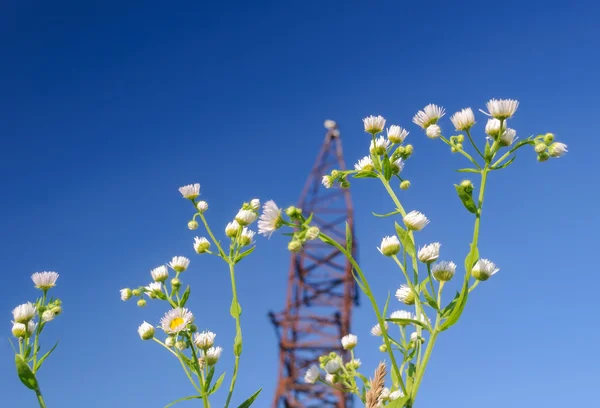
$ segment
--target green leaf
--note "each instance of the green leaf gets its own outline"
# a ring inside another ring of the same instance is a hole
[[[190,286],[188,285],[181,298],[179,303],[179,307],[183,308],[189,298],[190,294]]]
[[[194,399],[200,399],[203,397],[199,396],[187,396],[189,397],[184,397],[176,400],[165,406],[165,408],[167,408],[171,407],[180,402],[181,402]]]
[[[479,174],[480,172],[480,170],[471,168],[464,168],[456,170],[457,172],[468,173],[475,173]]]
[[[377,217],[383,218],[391,216],[398,214],[400,214],[399,210],[395,210],[395,211],[385,214],[379,214],[372,212],[373,215]]]
[[[314,215],[314,213],[311,213],[308,218],[307,218],[303,224],[307,226],[311,223]]]
[[[398,376],[395,369],[394,371],[392,368],[391,372],[392,371],[391,375],[392,377],[392,383],[394,386],[398,386],[400,383],[399,377]]]
[[[353,238],[352,231],[348,222],[346,222],[346,250],[351,253],[352,251],[352,246]]]
[[[425,288],[423,292],[428,305],[430,306],[434,309],[438,311],[439,311],[439,307],[436,300],[430,295],[426,288]]]
[[[236,264],[242,259],[250,254],[255,250],[256,246],[251,247],[251,248],[240,254],[236,257],[235,262]]]
[[[388,294],[384,307],[383,312],[383,316],[386,316],[387,314],[388,307],[389,305],[390,297],[391,295],[389,291]]]
[[[236,319],[240,317],[242,312],[241,305],[235,300],[237,299],[232,299],[232,302],[230,308],[230,313],[232,317]]]
[[[468,295],[468,280],[465,280],[462,290],[448,318],[440,327],[440,331],[446,330],[456,323],[459,319],[463,311],[467,301]]]
[[[404,396],[404,397],[391,401],[386,405],[384,406],[387,408],[404,408],[407,402],[408,402],[409,396]]]
[[[210,384],[214,375],[215,370],[215,366],[214,365],[210,367],[210,368],[206,378],[204,382],[204,389],[206,392],[210,386]]]
[[[23,359],[21,355],[17,354],[15,357],[15,363],[18,375],[22,383],[28,388],[32,390],[38,390],[38,383],[36,378],[34,374],[29,366]]]
[[[472,197],[472,190],[469,194],[463,186],[457,185],[455,184],[454,186],[461,201],[467,210],[472,213],[476,214],[478,209]]]
[[[234,341],[234,355],[236,356],[240,356],[242,352],[242,334],[240,330],[238,328]]]
[[[38,360],[34,367],[34,371],[36,371],[37,372],[41,367],[43,363],[50,354],[54,351],[58,344],[58,340],[57,343],[46,353]]]
[[[495,167],[492,167],[491,170],[497,170],[505,168],[509,166],[516,158],[516,156],[514,156],[511,158],[506,162],[505,163]]]
[[[450,314],[455,306],[458,299],[460,295],[460,292],[457,292],[455,296],[451,302],[442,310],[442,318],[447,318]]]
[[[259,389],[259,390],[254,393],[254,394],[241,404],[238,408],[247,408],[251,406],[254,401],[258,396],[262,390],[262,388]]]
[[[416,251],[414,243],[411,236],[409,232],[404,229],[395,221],[395,228],[399,238],[406,251],[413,259],[416,255]]]
[[[427,330],[428,330],[428,328],[423,322],[411,319],[390,318],[387,318],[386,321],[396,324],[400,325],[404,325],[413,324],[421,327]]]
[[[484,152],[484,157],[486,161],[491,159],[491,147],[489,143],[489,142],[486,141],[486,144]]]
[[[225,377],[225,373],[222,373],[211,388],[208,393],[208,395],[210,395],[217,391],[220,387]]]
[[[356,179],[363,178],[376,178],[378,177],[376,173],[368,171],[362,171],[353,175],[353,178],[358,178]]]
[[[392,173],[391,167],[388,155],[386,153],[383,158],[383,174],[387,182],[388,181],[391,179]]]
[[[465,259],[465,269],[466,273],[465,276],[465,280],[469,281],[468,280],[471,274],[471,271],[473,267],[479,258],[479,254],[478,249],[476,246],[471,245],[471,248],[469,253]]]

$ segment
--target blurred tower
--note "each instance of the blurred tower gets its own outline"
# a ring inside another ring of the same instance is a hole
[[[306,371],[312,364],[319,364],[318,357],[333,350],[347,359],[348,355],[341,347],[340,338],[350,332],[351,313],[353,305],[358,303],[358,293],[352,274],[351,265],[340,251],[317,240],[307,241],[301,253],[292,253],[288,279],[287,298],[285,309],[278,313],[268,313],[275,327],[279,341],[279,369],[278,382],[272,408],[349,408],[354,405],[351,397],[322,384],[306,384],[303,378]],[[345,246],[345,228],[346,221],[354,233],[353,212],[349,190],[338,188],[326,189],[321,183],[323,175],[328,174],[335,168],[345,170],[340,133],[335,122],[329,120],[324,123],[327,130],[322,147],[300,197],[298,206],[306,216],[314,214],[312,224]],[[353,240],[353,253],[356,253],[356,241]]]

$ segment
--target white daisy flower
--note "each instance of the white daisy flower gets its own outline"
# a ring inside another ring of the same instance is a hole
[[[443,107],[440,107],[434,104],[428,104],[422,111],[418,111],[416,115],[413,118],[413,122],[422,128],[427,129],[431,124],[436,124],[439,119],[445,115],[445,111]]]
[[[177,272],[183,272],[188,268],[190,261],[188,258],[181,256],[175,256],[169,264],[169,266]]]
[[[485,131],[486,134],[493,138],[497,137],[500,132],[500,127],[501,123],[500,120],[493,118],[489,118],[486,124]],[[507,129],[506,128],[505,124],[502,125],[503,129]]]
[[[377,324],[373,326],[370,332],[372,336],[382,336],[383,334],[381,327],[378,322]],[[386,322],[384,322],[384,326],[387,331],[388,328],[388,323]]]
[[[17,338],[25,338],[27,335],[27,327],[25,324],[16,322],[14,324],[13,322],[12,332],[13,336]]]
[[[260,217],[258,223],[258,233],[263,235],[267,237],[270,237],[274,231],[281,227],[282,220],[281,215],[281,211],[273,200],[268,200],[263,206],[263,212]]]
[[[235,217],[235,219],[239,224],[243,226],[248,225],[255,221],[258,217],[255,211],[241,209],[237,214]]]
[[[210,348],[204,352],[204,356],[206,363],[210,366],[215,365],[218,361],[221,355],[222,351],[222,347],[212,347]]]
[[[421,262],[428,264],[438,259],[440,250],[441,244],[437,242],[429,244],[419,249],[418,253],[418,257]]]
[[[168,311],[161,320],[160,323],[163,330],[168,334],[177,334],[187,328],[194,321],[194,317],[192,313],[186,308],[179,308],[179,307]]]
[[[373,154],[381,155],[385,153],[390,144],[389,140],[385,139],[382,135],[375,140],[375,144],[371,140],[370,147],[370,152]]]
[[[192,184],[180,187],[179,190],[183,197],[187,199],[194,199],[198,197],[199,196],[200,188],[200,184],[196,183],[197,184]]]
[[[233,222],[228,223],[225,229],[225,232],[228,237],[232,238],[236,237],[238,231],[240,227],[240,226],[237,221],[231,221]]]
[[[500,120],[503,120],[512,117],[516,111],[518,107],[519,103],[517,100],[505,99],[491,99],[486,105],[488,112],[480,110],[482,113]]]
[[[358,339],[356,335],[352,334],[348,334],[348,335],[342,337],[341,339],[341,343],[344,349],[349,350],[353,349],[357,344]]]
[[[58,278],[59,274],[55,272],[48,272],[40,272],[34,273],[31,277],[35,285],[35,287],[43,290],[47,290],[55,286]]]
[[[260,208],[260,200],[258,199],[253,199],[250,201],[250,205],[251,207],[254,211],[258,211]]]
[[[161,293],[162,289],[162,284],[159,282],[153,282],[148,285],[145,288],[147,292],[146,292],[149,297],[158,293]]]
[[[153,280],[156,282],[163,282],[167,280],[169,276],[168,269],[165,265],[162,265],[155,268],[150,272]]]
[[[120,296],[122,301],[126,301],[130,299],[132,297],[132,293],[131,289],[127,288],[125,288],[120,290]]]
[[[392,143],[398,144],[403,143],[403,142],[408,135],[410,133],[401,127],[396,125],[391,125],[387,130],[387,136],[388,140]]]
[[[366,156],[361,159],[355,164],[354,165],[355,170],[360,171],[372,171],[374,170],[374,166],[371,157],[367,156]]]
[[[363,119],[364,126],[365,132],[372,134],[376,134],[382,131],[385,126],[386,120],[381,116],[374,116],[372,115]]]
[[[194,342],[197,347],[201,349],[206,350],[213,346],[216,335],[215,333],[208,331],[202,331],[204,332],[194,334]]]
[[[330,384],[334,384],[338,382],[339,382],[339,377],[335,375],[327,373],[325,377],[326,382]]]
[[[435,139],[440,137],[441,135],[441,127],[436,124],[430,124],[426,129],[426,136],[431,139]]]
[[[389,399],[390,394],[390,390],[388,387],[384,387],[380,395],[380,400],[381,400],[385,401]]]
[[[516,139],[516,132],[515,130],[511,128],[507,128],[500,137],[500,144],[503,146],[510,146]]]
[[[55,317],[56,316],[54,312],[51,310],[47,310],[42,313],[42,321],[47,322],[45,323],[52,321]]]
[[[382,239],[381,246],[377,248],[379,252],[386,256],[391,256],[395,255],[399,252],[400,248],[400,242],[396,236],[387,236]]]
[[[475,124],[475,120],[474,113],[470,107],[461,110],[461,111],[455,113],[450,119],[454,125],[456,130],[460,131],[464,130],[465,131],[471,128]]]
[[[396,174],[400,173],[403,170],[405,163],[402,158],[398,158],[393,162],[391,164],[391,168],[393,173]]]
[[[456,268],[456,264],[450,260],[450,262],[446,261],[442,261],[433,265],[432,270],[433,277],[437,280],[441,282],[445,282],[450,280],[454,276]]]
[[[141,339],[144,340],[149,340],[153,338],[154,336],[155,331],[154,327],[150,324],[144,321],[139,327],[138,330],[138,335],[139,333]]]
[[[36,312],[36,307],[30,302],[25,303],[14,308],[12,312],[14,321],[20,323],[26,323],[34,317]]]
[[[27,324],[27,335],[29,336],[33,336],[35,332],[37,325],[33,320],[29,320]]]
[[[425,215],[418,211],[410,211],[403,219],[404,223],[409,229],[418,231],[423,229],[427,225],[428,225],[430,221],[428,219]]]
[[[553,143],[549,146],[548,151],[551,157],[559,158],[568,152],[567,147],[568,147],[566,144],[558,142],[554,142],[556,143]]]
[[[246,246],[252,244],[255,233],[254,231],[247,229],[249,228],[244,227],[241,234],[240,238],[240,242],[242,246]]]
[[[197,210],[201,213],[203,213],[208,210],[208,203],[205,201],[199,201],[196,206]]]
[[[340,360],[341,359],[335,358],[333,359],[332,359],[326,363],[324,368],[327,373],[330,374],[335,374],[342,368],[342,364]]]
[[[332,177],[328,175],[324,175],[322,178],[322,183],[326,188],[330,188],[333,186],[334,180]]]
[[[500,270],[494,263],[486,259],[479,259],[475,264],[472,269],[471,274],[476,280],[484,281],[488,279],[495,274]]]
[[[210,248],[210,243],[207,238],[203,237],[195,237],[193,246],[195,251],[199,254],[204,253]]]
[[[389,400],[392,400],[390,401],[396,400],[404,396],[403,392],[401,390],[397,390],[392,392],[389,394]]]
[[[401,302],[407,305],[411,305],[415,303],[415,295],[413,291],[409,286],[402,284],[395,294],[396,298]]]
[[[306,372],[304,377],[304,381],[307,383],[312,384],[316,383],[320,376],[320,372],[319,368],[315,365],[312,365]]]

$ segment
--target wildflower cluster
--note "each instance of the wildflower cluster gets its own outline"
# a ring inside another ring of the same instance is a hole
[[[407,190],[411,182],[400,176],[413,151],[413,146],[405,142],[409,132],[395,124],[386,129],[386,136],[381,135],[387,122],[382,116],[370,116],[363,119],[364,129],[371,137],[368,155],[358,160],[353,170],[333,170],[330,174],[323,176],[322,183],[326,188],[350,186],[349,177],[379,179],[394,204],[394,211],[377,217],[400,217],[394,225],[394,233],[383,238],[377,251],[395,263],[404,281],[394,295],[400,304],[413,310],[400,309],[388,314],[389,298],[382,311],[371,291],[367,277],[352,254],[352,231],[347,227],[345,245],[311,226],[312,214],[305,218],[298,209],[291,207],[285,212],[291,218],[276,225],[295,228],[288,248],[294,252],[301,250],[304,239],[318,239],[336,248],[345,255],[353,267],[353,275],[359,287],[369,298],[378,322],[371,330],[371,335],[382,337],[381,352],[387,353],[391,364],[392,384],[390,389],[384,390],[385,365],[380,364],[371,382],[360,374],[352,351],[352,360],[344,363],[339,355],[333,353],[321,356],[320,367],[313,365],[306,373],[305,380],[309,383],[321,382],[337,389],[356,394],[367,407],[391,406],[396,407],[413,407],[424,374],[434,346],[440,333],[455,325],[464,311],[469,294],[482,282],[487,280],[500,270],[495,263],[479,255],[478,242],[485,188],[490,173],[508,167],[515,159],[517,150],[526,145],[533,146],[539,161],[560,157],[567,152],[567,145],[555,141],[554,134],[548,133],[529,137],[517,142],[516,131],[508,127],[508,120],[513,117],[519,105],[518,101],[492,99],[487,104],[485,136],[476,141],[471,133],[476,123],[475,114],[471,108],[464,108],[449,118],[458,134],[445,138],[440,121],[445,115],[445,109],[431,103],[413,117],[413,122],[421,128],[429,139],[441,139],[455,153],[459,153],[474,165],[458,171],[480,175],[479,197],[474,198],[475,188],[470,180],[464,180],[454,186],[459,199],[474,218],[473,235],[464,263],[465,270],[459,293],[449,302],[443,302],[443,290],[446,283],[454,278],[457,272],[457,264],[450,260],[440,260],[441,243],[435,242],[418,247],[416,243],[416,234],[430,224],[429,218],[418,210],[406,211],[391,184],[392,177],[400,180],[400,189]],[[341,340],[345,349],[348,344],[356,345],[356,336],[350,335]],[[467,139],[475,155],[465,149]],[[361,387],[356,384],[356,377],[364,381]],[[392,324],[397,330],[391,330]]]
[[[13,309],[12,333],[18,343],[18,350],[13,346],[15,353],[15,362],[19,378],[26,387],[34,391],[41,407],[45,407],[45,403],[40,389],[36,375],[48,357],[57,348],[58,342],[45,354],[41,355],[40,337],[44,327],[62,313],[62,302],[58,299],[48,297],[49,290],[55,287],[60,274],[53,272],[37,272],[31,276],[34,286],[42,292],[41,296],[33,303],[29,302],[19,305]]]
[[[137,298],[137,306],[144,307],[148,299],[166,302],[170,308],[164,315],[157,326],[144,321],[138,328],[138,334],[142,340],[153,340],[176,357],[197,394],[177,401],[196,398],[202,400],[205,407],[209,407],[209,396],[217,391],[225,378],[225,372],[215,379],[215,369],[223,351],[222,347],[215,345],[216,334],[207,330],[199,331],[193,313],[186,307],[191,291],[190,284],[183,291],[181,277],[189,268],[190,260],[183,256],[174,256],[170,263],[156,267],[150,271],[152,282],[145,286],[121,289],[121,300],[126,301],[132,298]],[[198,218],[202,222],[209,237],[195,237],[192,246],[196,254],[207,254],[217,256],[228,264],[232,283],[232,301],[230,312],[236,323],[236,335],[233,347],[235,366],[225,407],[229,406],[235,386],[240,356],[242,352],[241,307],[238,301],[235,279],[235,265],[255,249],[254,238],[255,232],[249,229],[250,225],[257,220],[260,201],[255,199],[243,204],[234,218],[225,228],[225,234],[230,240],[229,251],[225,250],[216,238],[209,226],[205,214],[208,209],[208,202],[195,200],[200,196],[200,184],[193,184],[179,188],[181,195],[192,202],[195,212],[187,227],[192,231],[199,228]],[[260,390],[245,401],[248,407],[259,394]],[[163,331],[164,341],[157,338],[157,330]],[[210,251],[213,244],[216,250]]]

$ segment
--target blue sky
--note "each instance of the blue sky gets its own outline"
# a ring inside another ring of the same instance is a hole
[[[442,257],[462,264],[473,222],[456,198],[452,184],[462,179],[454,170],[467,164],[439,142],[428,140],[411,121],[414,112],[431,102],[441,104],[451,113],[466,106],[481,108],[492,97],[519,99],[522,103],[512,124],[520,137],[551,131],[570,147],[566,158],[537,164],[534,152],[526,148],[509,169],[492,174],[486,196],[480,251],[500,266],[502,271],[475,291],[459,324],[441,336],[422,386],[418,406],[485,407],[556,407],[585,404],[594,398],[599,359],[593,348],[600,340],[594,298],[600,279],[591,266],[599,224],[592,184],[598,169],[595,122],[598,88],[598,6],[590,2],[371,2],[180,2],[176,5],[156,2],[19,2],[0,5],[1,63],[0,68],[0,176],[3,193],[0,208],[4,278],[0,300],[6,336],[10,335],[10,309],[36,295],[28,276],[38,270],[56,270],[62,275],[56,293],[64,302],[64,315],[48,326],[43,345],[48,348],[59,337],[60,345],[39,376],[49,407],[159,407],[192,391],[177,363],[155,344],[140,341],[135,329],[144,319],[156,323],[165,309],[156,303],[143,310],[119,301],[119,288],[149,283],[149,270],[176,255],[190,256],[193,264],[183,278],[194,287],[190,304],[200,327],[218,332],[218,342],[230,351],[234,328],[228,313],[230,290],[225,264],[192,254],[193,233],[185,227],[192,210],[179,196],[177,186],[201,182],[203,198],[210,202],[209,221],[220,232],[244,200],[256,197],[286,205],[295,203],[323,138],[323,119],[335,119],[340,125],[348,164],[365,155],[368,143],[360,118],[377,113],[409,129],[415,152],[403,173],[414,185],[401,195],[406,208],[423,210],[433,222],[417,238],[419,243],[442,241]],[[255,253],[238,267],[245,345],[235,400],[239,403],[259,387],[265,388],[255,407],[269,407],[276,383],[277,343],[266,312],[283,308],[289,256],[284,238],[260,239]],[[382,236],[393,233],[391,220],[374,219],[369,212],[388,212],[393,208],[381,187],[366,180],[352,184],[362,265],[381,301],[402,282],[396,269],[375,250]],[[34,407],[35,397],[17,381],[9,341],[0,342],[1,406]],[[381,357],[377,340],[367,335],[374,318],[366,304],[354,312],[353,331],[360,336],[358,352],[369,373]],[[228,354],[218,365],[230,373],[232,365]],[[477,133],[481,139],[484,117],[479,113]]]

